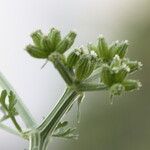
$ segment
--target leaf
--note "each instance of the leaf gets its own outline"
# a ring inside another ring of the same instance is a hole
[[[7,91],[5,90],[4,89],[1,93],[0,100],[0,102],[3,108],[3,110],[7,111],[8,109],[6,104],[5,101],[7,95]]]
[[[75,132],[73,131],[76,131],[76,128],[70,128],[66,129],[62,129],[60,132],[56,133],[53,134],[54,137],[64,138],[69,139],[77,139],[78,137],[78,135],[73,133]]]
[[[59,130],[58,129],[66,127],[68,124],[68,122],[66,121],[62,122],[59,122],[59,123],[56,128],[55,130]]]
[[[19,115],[18,114],[15,108],[15,105],[17,101],[15,98],[15,94],[11,91],[9,92],[9,96],[7,93],[6,89],[5,91],[4,89],[1,93],[0,98],[1,108],[0,106],[1,111],[5,114],[4,115],[0,120],[0,122],[1,122],[12,117],[13,116]],[[6,104],[6,97],[8,96],[8,101],[10,103]]]
[[[10,116],[6,115],[4,115],[0,120],[0,122],[2,122],[8,119]]]
[[[64,138],[71,139],[77,139],[78,135],[73,133],[76,131],[76,128],[67,127],[68,123],[68,121],[63,121],[65,122],[59,122],[59,123],[56,128],[53,134],[54,137]]]
[[[0,110],[4,115],[6,115],[6,111],[5,110],[1,105]]]

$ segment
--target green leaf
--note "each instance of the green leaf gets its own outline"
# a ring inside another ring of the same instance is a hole
[[[69,128],[67,129],[62,129],[58,132],[53,134],[54,137],[64,138],[69,139],[77,139],[78,137],[78,135],[73,133],[76,131],[76,128]]]
[[[5,110],[5,111],[9,111],[8,110],[5,100],[7,95],[7,91],[5,90],[4,89],[1,93],[0,102],[2,106]]]
[[[0,120],[0,122],[2,122],[10,118],[10,116],[8,115],[4,115]]]
[[[66,121],[62,122],[59,122],[59,123],[56,128],[55,130],[59,130],[58,129],[66,127],[68,124],[68,122]]]
[[[5,115],[6,115],[6,111],[5,110],[1,105],[0,107],[0,111]]]

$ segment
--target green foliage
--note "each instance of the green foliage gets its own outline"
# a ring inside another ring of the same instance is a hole
[[[3,118],[0,120],[3,121],[6,119],[11,118],[9,117],[14,116],[18,115],[18,114],[14,106],[15,106],[16,102],[16,100],[14,95],[11,90],[10,94],[9,92],[8,99],[9,97],[8,101],[8,105],[6,99],[7,95],[7,91],[5,90],[4,89],[1,93],[0,100],[1,108],[4,114]]]
[[[11,90],[9,93],[9,95],[6,90],[3,90],[1,93],[0,99],[1,109],[2,110],[4,115],[0,120],[1,123],[3,121],[10,118],[19,132],[22,132],[22,130],[18,123],[17,122],[15,118],[16,115],[18,115],[17,111],[15,107],[17,101],[15,95]],[[8,100],[7,98],[8,96]]]
[[[59,122],[59,123],[56,128],[53,134],[54,137],[56,137],[68,139],[77,139],[78,137],[78,135],[74,133],[76,130],[76,128],[73,128],[67,127],[68,123],[69,122],[65,121],[63,122]]]
[[[141,69],[142,64],[137,61],[132,61],[126,57],[127,50],[129,45],[127,40],[121,41],[112,42],[112,44],[108,44],[104,37],[101,35],[98,39],[97,43],[91,43],[84,47],[76,48],[69,51],[75,40],[76,36],[75,32],[71,31],[63,38],[59,30],[52,28],[48,34],[44,35],[41,30],[37,30],[30,35],[34,43],[27,45],[26,50],[32,57],[40,59],[46,59],[47,63],[49,61],[52,63],[66,83],[67,88],[64,94],[56,106],[53,110],[44,120],[40,125],[35,123],[29,113],[25,110],[24,105],[20,102],[18,103],[23,110],[18,109],[21,114],[23,114],[25,123],[32,124],[27,132],[23,132],[15,117],[18,115],[16,107],[16,98],[15,94],[11,90],[9,93],[5,90],[2,91],[0,98],[0,108],[4,115],[0,121],[1,122],[7,119],[11,119],[16,128],[24,139],[30,140],[30,150],[46,150],[48,142],[50,137],[58,137],[70,139],[75,139],[79,136],[74,133],[77,128],[70,128],[67,121],[61,122],[60,121],[66,112],[70,111],[73,105],[77,102],[77,120],[79,124],[80,118],[80,107],[83,100],[86,91],[98,91],[105,90],[110,92],[111,97],[116,95],[120,95],[125,92],[137,90],[141,87],[141,83],[138,80],[128,79],[129,75]],[[9,84],[6,84],[4,79],[0,76],[0,80],[4,83],[5,87],[10,90]]]

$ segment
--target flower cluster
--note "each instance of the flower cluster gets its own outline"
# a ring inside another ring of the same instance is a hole
[[[67,84],[71,85],[75,83],[82,83],[92,76],[97,70],[99,70],[98,74],[100,75],[97,77],[99,84],[105,85],[112,95],[120,95],[124,91],[131,91],[135,89],[139,89],[141,85],[139,81],[135,80],[127,79],[128,75],[140,69],[142,65],[140,62],[134,61],[130,61],[126,56],[127,50],[129,45],[127,40],[123,41],[116,41],[109,45],[105,40],[105,39],[101,34],[98,40],[97,44],[88,44],[87,48],[78,48],[70,52],[67,57],[64,53],[73,45],[76,35],[76,33],[72,31],[67,34],[62,40],[60,32],[56,29],[52,28],[46,37],[40,30],[35,32],[31,35],[34,45],[29,44],[26,48],[27,52],[32,56],[36,58],[40,58],[47,59],[53,62],[55,66],[59,71],[65,80]],[[68,76],[67,78],[64,76]]]
[[[30,55],[36,58],[42,58],[40,59],[47,58],[48,58],[49,55],[55,51],[62,54],[71,47],[74,42],[75,36],[76,38],[76,33],[72,31],[70,31],[63,39],[61,36],[60,31],[54,28],[52,28],[48,34],[49,35],[44,36],[41,30],[38,30],[31,34],[31,37],[33,41],[34,45],[30,44],[26,47],[26,49]]]
[[[128,46],[128,42],[127,40],[119,42],[120,41],[117,41],[112,44],[108,45],[103,36],[101,35],[99,39],[98,38],[98,42],[97,46],[95,46],[91,44],[89,47],[97,53],[97,57],[100,59],[101,63],[100,68],[101,66],[100,76],[101,82],[108,86],[108,88],[111,92],[112,95],[119,95],[124,91],[131,91],[137,89],[138,89],[141,87],[141,83],[137,80],[126,79],[128,75],[133,73],[138,70],[140,70],[142,66],[141,62],[135,61],[131,61],[127,58],[125,58],[127,51]]]

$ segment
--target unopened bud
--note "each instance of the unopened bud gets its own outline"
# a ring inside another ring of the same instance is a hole
[[[116,83],[120,82],[118,83],[122,82],[130,71],[130,69],[126,64],[122,64],[120,67],[116,67],[116,69],[114,66],[113,71],[115,72],[115,76],[114,79]]]
[[[48,35],[49,41],[50,39],[51,47],[52,51],[55,51],[56,49],[56,47],[61,40],[61,36],[60,31],[54,28],[52,28],[49,33]]]
[[[102,68],[101,72],[100,77],[103,83],[109,86],[111,86],[113,82],[113,78],[114,76],[112,71],[110,67],[106,64],[105,63],[102,67]]]
[[[141,69],[142,65],[143,66],[141,62],[135,61],[128,61],[127,64],[128,65],[130,69],[130,73],[132,73],[136,71]]]
[[[121,95],[122,93],[122,91],[123,93],[125,89],[123,85],[118,83],[113,85],[112,85],[110,89],[111,94],[114,95]]]
[[[110,57],[109,50],[108,46],[103,36],[101,34],[98,40],[98,44],[97,53],[100,58],[105,61],[108,61]]]
[[[43,59],[48,57],[48,54],[44,51],[32,45],[28,45],[26,48],[26,50],[32,57],[39,58]]]
[[[42,48],[42,49],[50,55],[54,50],[53,48],[52,50],[52,44],[50,40],[47,36],[44,36],[41,42]]]
[[[42,34],[41,30],[38,30],[36,31],[31,34],[31,39],[32,37],[33,43],[36,45],[34,46],[41,47],[41,41],[43,37],[43,32]]]
[[[122,82],[123,86],[125,87],[125,91],[128,91],[137,90],[142,86],[140,82],[136,80],[126,80]]]
[[[116,54],[117,54],[121,57],[119,58],[123,58],[127,52],[127,47],[128,49],[129,44],[127,40],[124,41],[119,44],[118,45],[118,49],[117,47]]]
[[[63,53],[69,49],[73,44],[76,37],[76,33],[72,31],[70,31],[70,32],[63,40],[59,42],[56,48],[56,51],[60,52],[58,53]]]
[[[110,66],[111,66],[111,68],[120,66],[121,64],[121,60],[119,56],[117,55],[116,54],[113,58],[113,59]]]
[[[87,54],[86,54],[82,56],[81,57],[78,62],[75,69],[75,73],[78,81],[79,80],[80,81],[85,79],[90,76],[90,75],[93,71],[95,67],[95,63],[92,59],[91,55]]]
[[[67,63],[70,68],[74,67],[80,58],[81,52],[80,50],[76,49],[75,51],[71,52],[67,58]]]

